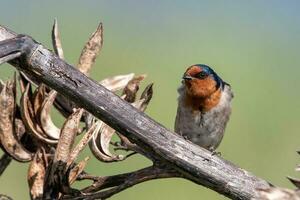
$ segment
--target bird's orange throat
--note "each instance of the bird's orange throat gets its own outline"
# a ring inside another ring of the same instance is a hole
[[[185,100],[185,105],[192,108],[192,110],[197,110],[202,112],[206,112],[210,110],[216,106],[220,102],[221,96],[221,88],[219,88],[209,96],[207,97],[200,97],[189,95],[187,91],[185,94],[185,97],[184,102]]]

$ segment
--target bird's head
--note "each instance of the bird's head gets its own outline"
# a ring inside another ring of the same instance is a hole
[[[223,87],[223,82],[221,78],[208,66],[203,64],[196,64],[189,67],[184,74],[182,78],[183,78],[183,82],[187,90],[187,92],[190,96],[200,98],[204,98],[208,97],[218,90],[222,87]]]

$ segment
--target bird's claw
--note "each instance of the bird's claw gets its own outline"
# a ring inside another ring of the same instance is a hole
[[[213,150],[211,155],[214,156],[221,156],[221,152],[220,152]]]

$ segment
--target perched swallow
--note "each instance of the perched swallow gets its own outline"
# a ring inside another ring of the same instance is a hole
[[[175,124],[175,132],[181,135],[185,138],[202,147],[214,152],[219,145],[223,137],[226,125],[229,119],[231,112],[231,101],[233,97],[233,93],[229,84],[223,81],[209,66],[202,64],[197,64],[188,68],[184,74],[182,84],[178,90],[179,95],[177,113]]]

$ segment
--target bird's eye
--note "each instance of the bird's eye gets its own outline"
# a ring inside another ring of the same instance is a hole
[[[208,75],[206,72],[202,71],[198,73],[195,77],[201,79],[205,79]]]

